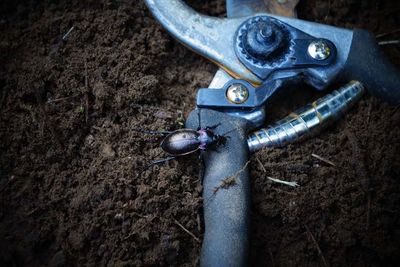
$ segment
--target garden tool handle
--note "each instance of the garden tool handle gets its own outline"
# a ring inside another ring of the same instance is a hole
[[[381,50],[374,35],[366,30],[355,29],[349,55],[342,72],[344,80],[357,80],[363,83],[369,91],[372,94],[392,104],[400,104],[400,72],[387,58]]]
[[[203,201],[205,230],[201,254],[201,266],[245,266],[247,261],[249,238],[250,194],[248,163],[249,157],[246,133],[250,126],[248,121],[242,118],[232,116],[209,109],[199,109],[192,112],[187,121],[187,128],[209,127],[217,125],[213,133],[220,135],[226,134],[227,142],[213,149],[204,150],[203,155],[204,164],[203,191]],[[229,179],[230,183],[223,184]]]

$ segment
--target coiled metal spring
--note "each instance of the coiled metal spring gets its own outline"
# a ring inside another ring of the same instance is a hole
[[[347,85],[316,101],[292,113],[288,116],[269,127],[261,129],[250,134],[247,140],[250,152],[252,153],[265,147],[280,147],[299,140],[312,134],[324,127],[341,116],[360,99],[364,91],[364,87],[360,82],[354,81]]]

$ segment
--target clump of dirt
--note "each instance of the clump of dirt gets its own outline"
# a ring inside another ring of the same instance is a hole
[[[198,264],[201,243],[184,231],[183,227],[201,240],[204,227],[201,222],[202,211],[201,184],[198,178],[199,166],[197,156],[193,155],[143,171],[150,161],[161,157],[158,136],[144,134],[140,130],[172,130],[181,126],[182,120],[194,106],[195,89],[207,86],[217,68],[207,61],[193,54],[170,37],[153,19],[141,1],[3,1],[0,5],[0,90],[0,263],[5,266],[158,265],[192,266]],[[371,97],[365,97],[345,118],[313,139],[281,149],[265,150],[255,154],[250,164],[253,189],[253,224],[250,261],[252,265],[300,266],[309,265],[323,265],[323,259],[331,266],[356,265],[394,265],[399,259],[399,221],[400,187],[398,179],[400,170],[399,110]],[[399,4],[392,1],[332,1],[304,0],[299,9],[300,17],[335,25],[367,28],[377,34],[393,31],[399,24]],[[304,90],[269,111],[269,123],[316,97],[315,91]],[[224,1],[190,1],[195,8],[214,16],[224,16]],[[266,176],[299,182],[301,186],[295,190],[267,181]],[[400,52],[397,46],[389,46],[384,49],[394,63],[400,64]],[[312,157],[312,152],[335,162],[335,168]]]

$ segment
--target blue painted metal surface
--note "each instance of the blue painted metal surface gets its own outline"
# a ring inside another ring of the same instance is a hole
[[[174,37],[194,51],[216,63],[233,77],[243,79],[254,84],[261,84],[262,80],[252,70],[245,67],[238,59],[235,52],[234,45],[237,30],[242,23],[252,17],[216,18],[203,15],[198,13],[179,0],[144,0],[153,14],[159,21]],[[336,62],[329,67],[311,68],[304,67],[301,71],[311,78],[307,79],[320,88],[328,85],[336,78],[346,61],[348,57],[353,36],[353,31],[330,26],[296,19],[283,17],[267,14],[262,15],[274,17],[287,24],[317,38],[324,38],[329,40],[337,47],[338,53]],[[277,76],[281,75],[283,71],[277,71],[270,75]]]

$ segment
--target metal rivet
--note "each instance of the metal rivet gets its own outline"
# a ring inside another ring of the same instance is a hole
[[[327,59],[330,55],[331,54],[331,50],[329,46],[326,41],[322,40],[318,40],[310,43],[310,44],[308,47],[308,54],[314,59],[319,60],[323,60]]]
[[[245,102],[248,98],[249,96],[249,92],[247,88],[244,85],[240,84],[233,84],[227,89],[226,94],[226,96],[229,101],[235,104],[241,104]]]

